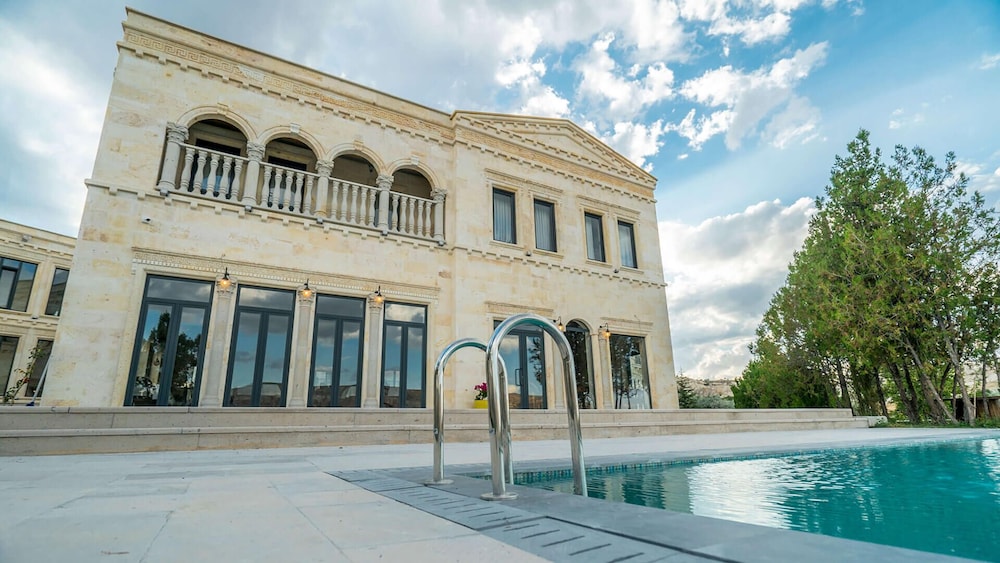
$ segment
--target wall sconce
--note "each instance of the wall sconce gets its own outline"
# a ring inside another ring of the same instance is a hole
[[[564,332],[565,332],[566,328],[564,324],[563,324],[561,320],[561,316],[557,318],[559,319],[553,320],[553,321],[559,331]]]
[[[608,322],[603,325],[599,327],[600,333],[605,339],[610,339],[611,333]]]
[[[226,290],[230,288],[232,284],[228,271],[228,267],[226,267],[223,277],[217,281],[217,285],[219,289]]]
[[[385,299],[383,295],[380,290],[380,284],[372,295],[372,299],[375,303],[379,304],[383,303]]]
[[[299,290],[299,294],[301,298],[305,299],[309,299],[313,296],[313,291],[310,287],[307,279],[303,287]]]

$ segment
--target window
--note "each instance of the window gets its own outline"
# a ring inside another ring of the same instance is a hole
[[[53,341],[41,339],[37,341],[37,355],[32,367],[26,387],[25,396],[35,396],[37,387],[37,395],[41,396],[44,386],[44,381],[42,381],[42,376],[45,371],[52,349]]]
[[[507,386],[509,403],[512,408],[527,409],[547,409],[545,360],[544,353],[543,331],[535,327],[518,327],[510,331],[504,338],[500,346],[500,354],[507,369]],[[498,320],[494,326],[500,325]]]
[[[45,312],[46,315],[60,316],[61,308],[66,286],[68,279],[69,271],[61,268],[56,268],[49,294]]]
[[[385,311],[381,393],[381,406],[393,408],[420,408],[424,406],[424,389],[426,365],[426,346],[425,342],[426,324],[426,307],[399,303],[385,303]]]
[[[494,188],[493,193],[493,222],[494,240],[507,243],[516,244],[515,198],[513,193]]]
[[[153,276],[147,279],[139,321],[125,401],[125,406],[196,406],[204,353],[213,286],[212,282]]]
[[[360,387],[362,369],[362,343],[364,328],[364,299],[317,295],[309,407],[360,407]]]
[[[17,337],[0,335],[0,394],[5,393],[10,382],[10,377],[14,363],[14,358],[19,339]]]
[[[605,261],[605,254],[603,238],[602,218],[598,215],[587,213],[585,215],[585,225],[587,249],[587,255],[588,259],[603,262]]]
[[[537,249],[555,252],[557,249],[556,240],[555,221],[554,204],[549,202],[534,200],[534,207],[535,235],[535,245]]]
[[[616,409],[647,409],[651,408],[649,389],[649,380],[646,368],[644,338],[635,336],[612,334],[609,339],[614,397]]]
[[[637,262],[635,248],[634,233],[634,229],[632,224],[626,222],[618,221],[618,233],[620,246],[621,266],[632,268],[637,268]]]
[[[0,308],[26,312],[33,282],[37,268],[36,264],[21,261],[9,258],[0,257]]]
[[[239,288],[225,399],[225,406],[248,407],[279,407],[285,404],[291,340],[294,299],[294,291],[243,286]]]

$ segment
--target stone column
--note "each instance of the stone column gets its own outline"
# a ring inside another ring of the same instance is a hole
[[[224,366],[224,351],[229,335],[229,326],[236,285],[236,281],[232,279],[226,279],[221,276],[216,280],[215,295],[215,309],[211,324],[212,336],[212,345],[203,374],[203,380],[201,386],[202,392],[199,398],[199,406],[206,407],[217,407],[222,406],[222,387],[225,381]]]
[[[329,177],[332,172],[334,165],[334,161],[324,160],[319,160],[316,165],[319,178],[317,188],[315,214],[321,221],[328,218],[328,211],[327,202],[329,195]]]
[[[363,408],[378,408],[380,404],[381,365],[382,353],[384,300],[381,296],[368,296],[368,318],[367,323],[369,336],[365,353],[367,359],[363,376],[363,383],[361,387],[363,391],[362,404]]]
[[[434,212],[433,239],[440,245],[445,245],[444,234],[444,207],[447,191],[439,188],[432,190],[431,195],[434,202]]]
[[[597,341],[599,350],[600,362],[600,369],[599,376],[601,388],[603,386],[602,395],[604,408],[611,410],[615,408],[614,403],[614,387],[612,381],[612,376],[609,338],[605,337],[603,331],[599,329],[597,333],[598,337]],[[597,378],[599,377],[595,377],[595,387]]]
[[[167,123],[167,144],[160,179],[158,183],[158,188],[161,195],[166,196],[175,186],[174,178],[176,177],[180,155],[181,144],[187,140],[188,134],[188,128],[172,122]]]
[[[297,291],[298,312],[295,317],[295,344],[292,350],[292,358],[289,377],[289,389],[287,407],[306,407],[310,380],[309,368],[311,363],[311,333],[315,292],[306,285]]]
[[[604,357],[605,342],[598,332],[588,333],[590,350],[591,364],[591,378],[593,387],[591,391],[594,409],[602,409],[607,408],[606,403],[601,399],[605,396]],[[597,350],[597,362],[594,361],[594,351]]]
[[[247,151],[249,160],[246,173],[243,190],[242,202],[247,211],[257,204],[256,195],[260,166],[265,150],[265,146],[257,143],[247,142]]]
[[[377,227],[383,235],[387,234],[389,230],[389,199],[393,178],[391,175],[380,174],[377,178],[376,182],[378,190],[378,218]]]

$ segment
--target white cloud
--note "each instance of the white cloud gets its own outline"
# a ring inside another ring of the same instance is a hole
[[[964,173],[969,179],[969,189],[983,193],[988,193],[1000,191],[1000,166],[991,173],[985,165],[967,161],[957,160],[955,174],[960,174]]]
[[[735,114],[730,110],[717,111],[708,116],[702,115],[695,121],[696,110],[692,109],[679,124],[667,124],[667,130],[675,131],[681,136],[687,139],[690,147],[695,150],[700,150],[703,144],[716,135],[726,131],[729,127]]]
[[[648,171],[652,171],[652,166],[646,163],[646,158],[657,154],[662,144],[660,138],[665,131],[662,121],[658,120],[648,126],[640,123],[622,122],[615,124],[613,134],[602,139],[607,143],[639,166],[644,168]]]
[[[713,114],[714,119],[703,120],[693,128],[693,114],[689,112],[684,121],[674,127],[683,136],[689,139],[689,144],[694,148],[698,148],[713,135],[726,132],[726,146],[733,149],[740,147],[742,139],[754,131],[759,123],[778,108],[787,105],[786,111],[789,115],[777,120],[788,120],[793,115],[800,115],[798,127],[811,122],[813,129],[818,121],[818,112],[814,109],[808,111],[810,118],[802,117],[809,105],[807,100],[797,101],[794,106],[790,103],[795,99],[793,88],[825,61],[828,46],[826,42],[814,44],[774,63],[770,68],[762,67],[749,73],[736,70],[730,65],[711,70],[682,84],[679,90],[680,95],[695,102],[712,107],[725,106],[729,112],[722,114]],[[772,142],[780,137],[780,131],[769,131]]]
[[[551,87],[543,86],[541,92],[535,94],[528,98],[524,105],[520,109],[520,113],[527,115],[546,117],[555,117],[564,118],[568,117],[570,112],[568,100],[559,96]]]
[[[888,123],[888,129],[895,130],[914,125],[924,122],[925,118],[925,114],[920,112],[910,115],[902,108],[897,108],[892,112],[891,117]],[[925,109],[929,106],[925,102],[921,107]]]
[[[653,0],[638,0],[634,3],[624,35],[636,49],[633,57],[641,62],[674,60],[686,58],[685,45],[689,39],[679,19],[680,13],[675,3],[671,1]]]
[[[819,110],[813,106],[804,98],[796,96],[791,99],[785,109],[773,117],[763,131],[762,136],[777,148],[784,149],[795,141],[803,144],[817,137],[820,114]]]
[[[1000,63],[1000,53],[996,53],[992,54],[982,54],[978,68],[981,70],[989,70],[997,67]]]
[[[777,40],[787,35],[790,31],[791,18],[787,13],[775,12],[761,18],[735,19],[724,19],[714,22],[707,32],[711,35],[738,35],[746,45],[752,45],[769,40]]]
[[[581,77],[579,89],[582,96],[610,102],[606,114],[613,119],[630,119],[645,107],[673,96],[673,73],[663,62],[656,62],[646,67],[644,76],[631,80],[627,79],[628,72],[620,72],[618,65],[609,53],[609,48],[616,36],[610,32],[602,35],[592,43],[589,52],[578,60],[575,66]]]
[[[802,198],[787,207],[779,201],[766,201],[750,206],[740,213],[711,218],[697,225],[666,221],[659,223],[661,248],[671,310],[671,321],[676,365],[692,378],[732,378],[738,376],[749,358],[746,346],[752,341],[755,329],[773,294],[783,283],[794,251],[800,248],[808,229],[808,221],[815,211],[812,198]]]

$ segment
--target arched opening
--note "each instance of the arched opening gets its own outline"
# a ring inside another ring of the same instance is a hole
[[[345,154],[335,158],[332,176],[338,179],[367,186],[375,186],[378,173],[373,165],[362,156],[350,154]]]
[[[261,197],[261,204],[267,207],[293,212],[302,211],[304,207],[311,208],[311,203],[306,200],[314,190],[316,165],[317,159],[312,149],[297,139],[286,137],[272,139],[266,146],[263,167],[263,185],[265,192]]]
[[[420,171],[409,169],[399,169],[393,175],[392,191],[407,195],[418,197],[425,199],[430,199],[432,187],[428,179]]]
[[[597,401],[594,390],[593,373],[593,367],[589,330],[581,321],[573,320],[566,325],[565,334],[569,342],[574,362],[578,405],[582,409],[595,409]]]
[[[227,122],[216,119],[207,119],[194,123],[188,130],[188,138],[184,148],[184,157],[180,163],[179,190],[229,199],[237,198],[239,174],[243,166],[243,161],[246,156],[247,138],[239,129]]]

